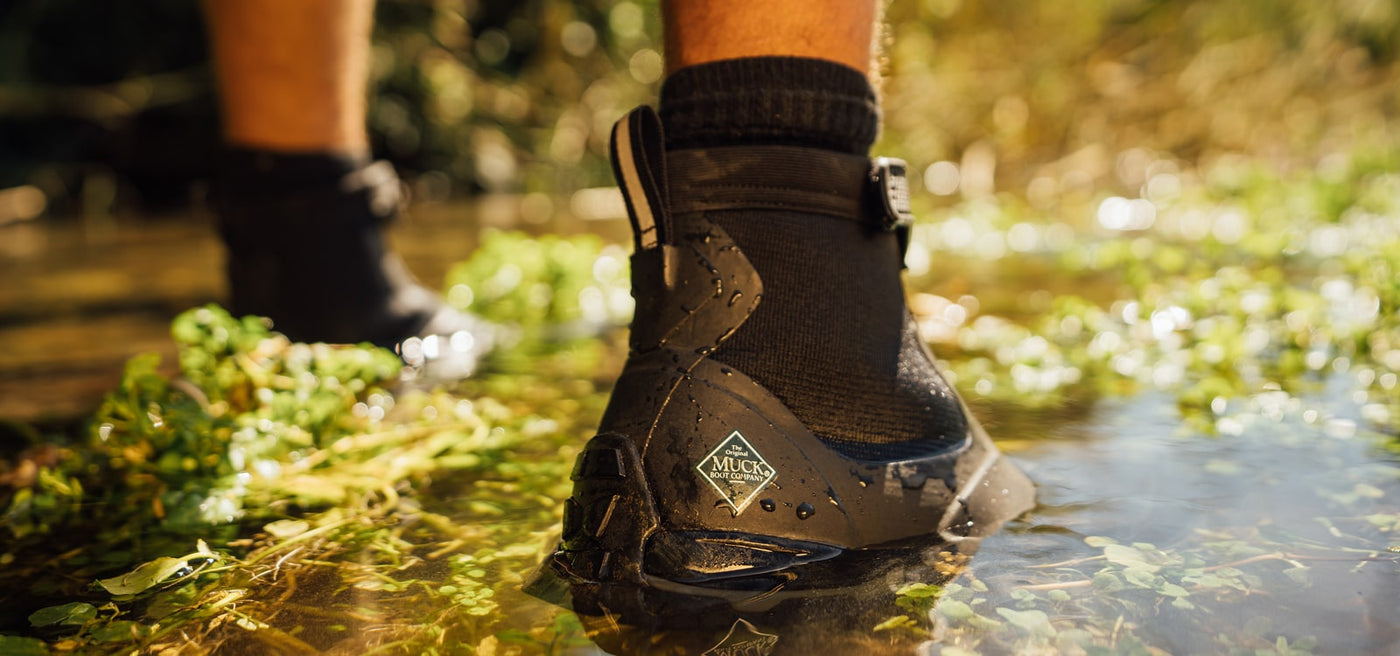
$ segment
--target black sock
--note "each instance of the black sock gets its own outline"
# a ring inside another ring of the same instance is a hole
[[[886,460],[917,456],[963,439],[967,426],[956,398],[925,356],[905,309],[899,247],[895,235],[846,219],[792,211],[739,209],[709,212],[707,218],[727,231],[754,266],[763,282],[763,299],[753,314],[711,357],[745,372],[783,401],[793,413],[826,442],[851,457]],[[755,145],[791,145],[865,155],[876,133],[879,117],[873,88],[860,72],[831,62],[793,58],[758,58],[727,61],[681,69],[665,83],[661,107],[669,150]],[[804,160],[787,160],[775,169],[792,172],[790,179],[771,183],[787,190],[805,191]],[[686,179],[685,170],[672,170],[672,188],[707,182]]]
[[[756,57],[721,61],[682,68],[670,76],[663,85],[659,112],[666,129],[667,149],[677,149],[731,145],[793,145],[822,148],[864,155],[873,143],[878,131],[880,116],[876,93],[865,74],[846,66],[823,60],[793,57]]]
[[[283,152],[250,148],[230,147],[224,154],[219,183],[221,190],[226,193],[262,199],[302,193],[306,190],[337,185],[342,178],[367,166],[372,160],[367,152]]]

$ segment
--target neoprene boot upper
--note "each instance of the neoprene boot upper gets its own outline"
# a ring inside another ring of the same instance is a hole
[[[585,448],[574,469],[575,493],[566,503],[563,542],[552,563],[569,580],[613,584],[692,586],[709,590],[767,584],[773,575],[791,576],[821,563],[841,563],[863,551],[918,543],[963,548],[1030,505],[1030,482],[1005,461],[947,386],[927,391],[929,399],[945,398],[950,404],[927,422],[935,428],[878,458],[863,457],[816,433],[755,376],[715,357],[761,307],[769,290],[742,248],[710,215],[740,206],[834,215],[874,239],[888,239],[890,257],[898,257],[909,215],[899,162],[880,161],[832,167],[822,152],[785,147],[719,148],[664,154],[657,116],[644,107],[621,120],[614,132],[615,169],[632,217],[636,251],[632,263],[637,312],[632,329],[632,351],[595,438]],[[908,358],[932,359],[904,315],[894,348]],[[781,191],[774,180],[800,178],[804,172],[837,180],[831,189]],[[684,170],[685,189],[668,180],[668,165]],[[764,167],[778,167],[779,174],[761,173]]]

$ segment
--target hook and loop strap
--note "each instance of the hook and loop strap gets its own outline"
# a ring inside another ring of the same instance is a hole
[[[780,145],[731,146],[673,151],[667,154],[668,169],[677,186],[671,191],[671,208],[677,214],[730,210],[781,210],[824,215],[859,222],[874,230],[895,231],[907,228],[915,220],[911,209],[906,164],[900,159],[881,157],[874,159],[822,149]]]
[[[628,113],[614,126],[611,143],[611,158],[615,175],[627,206],[634,233],[635,246],[638,252],[671,242],[671,226],[663,131],[659,116],[650,106],[642,106]]]
[[[910,230],[914,220],[907,177],[908,166],[902,159],[882,157],[872,158],[827,150],[783,145],[728,146],[667,152],[668,173],[676,183],[670,194],[670,208],[677,214],[732,210],[780,210],[822,215],[858,222],[872,231],[894,232],[902,254],[907,250]]]

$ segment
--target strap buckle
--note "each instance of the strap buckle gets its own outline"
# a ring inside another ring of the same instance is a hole
[[[907,178],[907,163],[902,159],[886,157],[873,158],[869,181],[873,194],[878,198],[880,226],[887,231],[894,231],[901,228],[906,230],[914,223],[914,216],[911,205],[909,184]]]

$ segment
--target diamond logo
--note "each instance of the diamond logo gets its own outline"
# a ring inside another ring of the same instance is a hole
[[[739,431],[735,429],[696,466],[696,470],[714,488],[733,510],[736,516],[741,513],[766,486],[776,477],[777,473]]]

